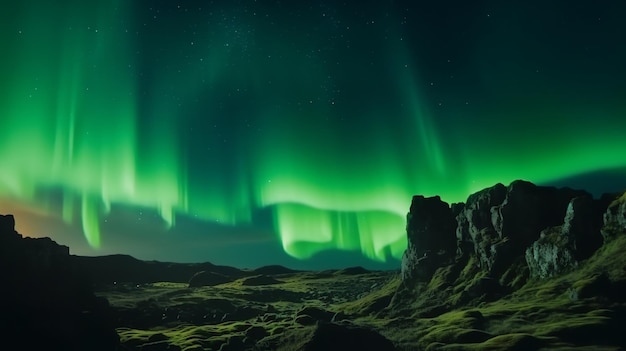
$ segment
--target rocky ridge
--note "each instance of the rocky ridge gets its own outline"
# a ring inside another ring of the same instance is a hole
[[[517,180],[506,186],[498,184],[470,195],[465,203],[454,203],[450,205],[437,197],[414,196],[407,217],[407,232],[408,246],[402,260],[401,277],[403,283],[395,299],[399,302],[425,291],[435,283],[451,285],[455,288],[437,293],[437,299],[448,301],[441,311],[497,299],[513,292],[533,280],[553,278],[576,269],[581,262],[589,258],[613,238],[626,233],[626,194],[605,194],[597,200],[584,190],[539,186],[527,181]],[[431,302],[421,294],[419,300],[425,305]]]

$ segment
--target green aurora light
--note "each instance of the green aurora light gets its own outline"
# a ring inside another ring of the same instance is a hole
[[[22,202],[73,223],[80,222],[88,244],[97,250],[106,239],[99,229],[113,206],[125,205],[156,209],[166,225],[173,226],[179,213],[230,226],[256,226],[254,212],[266,209],[272,213],[274,230],[287,254],[304,260],[325,249],[356,250],[377,261],[400,258],[405,247],[405,217],[412,194],[439,195],[448,202],[464,201],[468,194],[498,182],[506,183],[519,178],[546,183],[573,174],[626,166],[626,105],[610,95],[581,100],[566,92],[567,84],[547,77],[523,83],[527,73],[508,73],[509,66],[481,68],[482,93],[491,98],[467,98],[445,110],[439,109],[438,86],[420,66],[421,55],[413,48],[420,38],[393,18],[377,22],[385,28],[384,37],[372,24],[358,26],[345,17],[341,28],[352,37],[352,49],[335,47],[341,30],[322,23],[318,17],[298,20],[267,10],[224,4],[191,16],[172,4],[160,4],[163,12],[154,12],[147,4],[122,1],[68,1],[68,7],[46,2],[12,4],[0,17],[4,24],[0,38],[6,54],[0,72],[0,161],[0,198]],[[515,44],[513,40],[490,60],[499,62]],[[491,34],[485,34],[475,51],[486,50]],[[260,13],[277,17],[271,24]],[[508,89],[507,80],[523,81]],[[62,207],[55,206],[59,191]]]

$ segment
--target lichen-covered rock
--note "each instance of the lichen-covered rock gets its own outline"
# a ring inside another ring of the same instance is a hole
[[[568,271],[575,268],[581,260],[589,257],[600,247],[602,242],[596,218],[597,203],[589,196],[580,196],[572,199],[568,205],[564,219],[563,225],[546,229],[541,232],[539,239],[526,249],[525,256],[530,272],[530,277],[545,279]]]
[[[455,255],[457,245],[455,235],[456,222],[449,205],[441,200],[438,196],[432,197],[414,196],[407,218],[407,233],[408,245],[402,259],[401,275],[404,281],[411,279],[428,280],[441,263]]]
[[[577,266],[577,262],[574,258],[575,246],[575,241],[573,237],[562,231],[561,227],[556,227],[542,231],[539,239],[526,249],[525,258],[529,268],[531,277],[543,279],[555,276],[561,273],[571,270]]]

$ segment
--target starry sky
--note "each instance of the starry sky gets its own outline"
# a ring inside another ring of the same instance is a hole
[[[319,1],[233,0],[229,1],[117,0],[4,1],[0,7],[0,213],[14,213],[18,231],[27,236],[48,236],[80,255],[129,254],[141,259],[182,262],[209,262],[244,267],[278,264],[308,269],[354,266],[397,268],[406,243],[405,220],[412,195],[439,196],[449,203],[465,201],[469,194],[499,182],[506,185],[517,178],[537,183],[587,189],[595,195],[626,189],[626,3],[622,1]]]

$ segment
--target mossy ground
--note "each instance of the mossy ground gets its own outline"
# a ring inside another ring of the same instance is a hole
[[[335,313],[338,320],[374,329],[393,341],[399,350],[579,350],[621,350],[626,344],[626,289],[626,235],[620,235],[606,243],[589,259],[580,263],[576,270],[549,280],[516,280],[512,272],[507,280],[512,283],[502,296],[488,299],[476,288],[486,278],[472,257],[453,265],[440,268],[430,281],[402,289],[398,272],[298,272],[273,276],[279,283],[254,286],[246,285],[243,279],[212,287],[189,288],[184,284],[166,282],[140,285],[121,285],[104,287],[97,293],[106,297],[120,316],[118,332],[126,350],[140,350],[142,345],[159,343],[178,346],[182,350],[191,351],[228,349],[225,345],[238,345],[239,349],[298,349],[313,326],[296,321],[298,312],[307,305]],[[195,310],[217,314],[205,317],[191,314]],[[252,327],[261,327],[264,332],[254,337]],[[122,317],[133,316],[140,315],[125,322]]]

